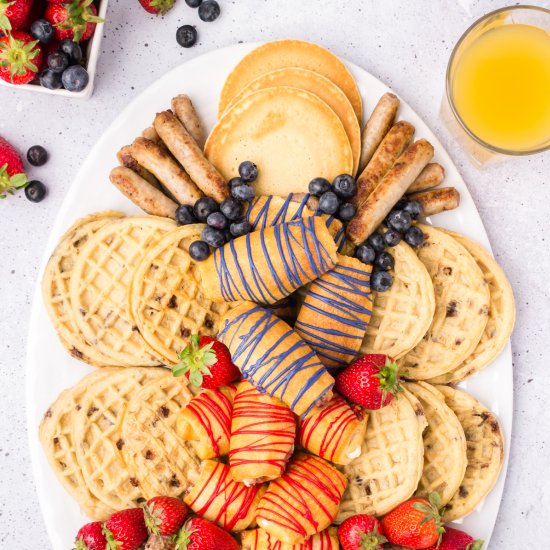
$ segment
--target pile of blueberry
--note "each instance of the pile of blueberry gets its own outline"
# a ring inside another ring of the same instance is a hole
[[[27,183],[24,190],[26,198],[30,201],[36,203],[40,202],[45,198],[47,191],[46,187],[40,180],[32,180]],[[39,145],[34,145],[27,150],[27,159],[30,164],[35,167],[43,166],[48,161],[48,154],[45,148]]]
[[[422,214],[422,206],[418,201],[410,200],[405,197],[397,202],[384,221],[385,228],[371,235],[366,242],[357,248],[355,255],[362,262],[373,265],[373,272],[371,278],[371,288],[379,293],[389,290],[393,283],[393,278],[389,272],[394,266],[394,257],[384,249],[396,246],[403,240],[408,244],[414,247],[420,246],[424,242],[425,236],[421,229],[413,225],[413,221],[419,218]]]
[[[341,174],[336,177],[331,184],[327,179],[320,177],[313,179],[309,184],[309,193],[314,196],[319,197],[319,203],[318,207],[320,211],[326,214],[334,216],[343,222],[347,222],[351,220],[356,212],[355,206],[349,201],[353,198],[357,191],[357,187],[355,179],[351,175],[345,174]]]
[[[198,223],[206,223],[207,227],[202,231],[201,240],[194,241],[190,246],[189,251],[191,257],[196,261],[204,261],[210,256],[211,248],[219,248],[234,238],[242,236],[250,232],[252,228],[250,223],[244,217],[244,204],[252,200],[255,195],[255,190],[250,184],[254,182],[258,175],[257,165],[249,161],[243,161],[239,167],[239,177],[232,178],[228,183],[230,187],[230,197],[226,199],[220,204],[210,197],[204,197],[198,200],[194,206],[182,205],[176,211],[176,220],[179,225],[184,225]]]
[[[218,18],[221,12],[219,4],[216,0],[185,0],[187,5],[193,8],[198,8],[198,14],[200,19],[205,22],[213,22]],[[179,45],[185,48],[190,48],[196,43],[198,35],[197,32],[196,27],[187,24],[178,28],[176,35],[176,39]]]

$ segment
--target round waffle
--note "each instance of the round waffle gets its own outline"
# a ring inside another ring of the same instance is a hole
[[[70,279],[73,272],[74,266],[83,246],[95,232],[108,223],[123,216],[123,214],[115,211],[105,211],[90,215],[78,220],[62,237],[46,266],[42,283],[43,301],[49,316],[58,334],[60,341],[72,356],[95,366],[118,365],[116,361],[102,354],[95,348],[89,345],[84,338],[76,323],[70,299],[69,291]]]
[[[426,267],[432,279],[436,301],[435,314],[431,325],[423,338],[399,363],[406,372],[408,378],[419,380],[430,379],[450,371],[459,365],[474,351],[480,340],[487,324],[490,300],[489,288],[481,270],[467,250],[452,237],[438,229],[427,225],[420,225],[427,239],[417,250],[419,258]]]
[[[422,476],[415,497],[426,498],[434,491],[438,493],[443,505],[447,504],[457,491],[464,477],[467,464],[466,449],[466,441],[463,429],[455,414],[445,403],[444,396],[432,386],[424,382],[406,383],[406,387],[420,402],[424,410],[428,424],[427,428],[423,435],[424,447],[424,463]]]
[[[68,492],[78,503],[82,511],[92,519],[101,520],[107,519],[114,510],[97,499],[87,486],[77,459],[75,442],[72,435],[72,427],[75,415],[81,406],[80,404],[88,386],[108,376],[114,369],[106,368],[91,373],[80,381],[75,387],[63,391],[45,413],[39,428],[39,438],[50,466],[60,482]]]
[[[98,499],[111,508],[117,510],[135,506],[137,500],[142,494],[138,480],[123,458],[122,451],[125,443],[122,434],[122,422],[128,403],[144,385],[169,373],[166,369],[146,367],[142,368],[123,368],[115,369],[107,376],[96,380],[91,384],[87,384],[80,404],[81,408],[75,413],[71,434],[76,450],[77,460],[82,470],[83,476],[89,491]]]
[[[167,231],[175,228],[175,223],[166,219],[149,216],[147,217],[130,217],[110,223],[97,231],[84,246],[74,268],[70,284],[70,298],[77,324],[87,341],[102,353],[125,366],[152,366],[160,364],[149,351],[141,334],[131,321],[127,310],[128,292],[133,272],[143,255],[143,251],[149,247]]]
[[[504,272],[492,256],[484,248],[463,236],[453,232],[444,230],[458,241],[472,256],[480,268],[489,286],[490,296],[490,305],[488,321],[480,341],[471,355],[451,371],[428,381],[438,384],[456,383],[474,374],[492,362],[501,352],[509,338],[514,325],[515,315],[515,308],[513,292]]]
[[[411,247],[402,242],[390,251],[395,260],[395,268],[393,273],[394,281],[393,286],[388,291],[381,293],[374,293],[374,300],[372,316],[360,351],[361,355],[372,353],[386,354],[396,359],[402,357],[420,341],[428,329],[432,321],[435,307],[434,289],[428,272]]]
[[[472,396],[462,391],[446,386],[435,386],[443,394],[446,403],[453,411],[463,427],[467,443],[467,466],[464,478],[458,490],[447,505],[444,517],[445,522],[453,521],[463,517],[472,512],[489,492],[496,482],[500,473],[504,458],[504,441],[498,420],[490,411]]]
[[[219,321],[229,308],[229,303],[215,303],[204,296],[199,274],[195,263],[188,254],[189,245],[200,238],[201,231],[205,226],[201,224],[192,224],[175,229],[162,237],[144,256],[134,273],[129,295],[131,315],[134,323],[154,354],[160,361],[170,365],[178,364],[178,354],[189,342],[189,337],[193,334],[216,336],[218,329]]]
[[[349,517],[359,514],[383,515],[411,496],[416,489],[422,472],[423,450],[422,433],[426,425],[422,409],[419,405],[413,407],[414,397],[409,400],[406,390],[387,406],[379,410],[369,411],[369,420],[366,437],[363,444],[361,455],[348,465],[339,468],[348,478],[348,486],[342,500],[336,523],[340,523]]]
[[[186,377],[175,378],[167,368],[164,375],[150,382],[132,396],[126,410],[122,428],[122,436],[124,443],[122,450],[125,461],[133,472],[138,481],[142,495],[147,499],[160,495],[179,497],[189,488],[190,479],[196,479],[199,473],[200,461],[192,448],[176,434],[176,423],[178,414],[189,402],[193,396],[188,387]]]

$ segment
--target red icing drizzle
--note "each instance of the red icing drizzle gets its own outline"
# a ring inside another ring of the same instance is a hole
[[[187,406],[187,408],[195,417],[206,432],[216,456],[220,456],[219,443],[223,436],[216,437],[215,432],[221,430],[224,438],[229,442],[231,424],[232,404],[230,399],[219,390],[206,390],[191,400]]]
[[[276,399],[270,397],[257,391],[254,387],[239,389],[235,397],[233,411],[233,419],[241,420],[241,427],[231,432],[231,448],[229,454],[229,460],[231,468],[252,464],[267,464],[278,468],[282,474],[293,449],[296,430],[296,421],[294,415],[288,406]],[[249,444],[236,447],[241,439],[252,440]]]
[[[292,546],[293,550],[333,550],[333,544],[328,529],[318,534],[311,537],[306,541]],[[255,530],[254,533],[254,550],[265,548],[265,550],[281,550],[284,543],[273,537],[268,533]]]
[[[219,462],[207,461],[203,467],[209,462],[215,465],[207,480],[203,484],[201,489],[189,505],[198,516],[203,516],[209,512],[208,518],[227,530],[232,530],[238,522],[246,518],[257,494],[262,485],[255,485],[251,487],[247,487],[242,483],[235,482],[230,476],[229,467]],[[204,494],[208,495],[203,506],[199,508],[197,502]],[[239,505],[236,512],[228,510],[234,504]],[[217,509],[216,516],[210,513]]]
[[[308,416],[300,423],[298,437],[299,444],[305,448],[314,452],[309,446],[311,438],[318,429],[323,435],[319,449],[318,456],[332,461],[346,433],[347,428],[354,422],[361,418],[362,413],[356,413],[344,398],[339,395],[335,394],[333,398],[329,404],[317,414]]]
[[[296,533],[302,537],[306,537],[319,531],[320,524],[325,528],[333,521],[346,486],[345,478],[337,470],[320,458],[309,455],[303,455],[293,459],[281,478],[271,483],[267,491],[260,502],[256,515],[257,520],[261,519],[278,525],[282,528]],[[305,527],[300,520],[305,520],[310,528]]]

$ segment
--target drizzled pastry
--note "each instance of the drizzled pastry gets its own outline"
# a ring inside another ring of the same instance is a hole
[[[266,489],[265,485],[255,485],[248,487],[233,480],[230,474],[228,466],[216,461],[208,460],[203,462],[201,472],[194,486],[184,499],[185,503],[199,516],[212,522],[229,531],[238,531],[246,529],[252,522],[259,502]]]
[[[365,436],[368,416],[359,406],[350,405],[341,395],[335,394],[329,404],[322,409],[313,412],[300,421],[298,432],[298,443],[304,448],[322,458],[339,465],[347,465],[361,454],[361,446]]]
[[[339,544],[336,527],[330,527],[319,533],[314,535],[302,543],[294,544],[288,544],[280,541],[262,529],[258,529],[246,531],[241,534],[241,538],[242,550],[339,550]]]
[[[244,302],[238,306],[228,311],[222,320],[218,339],[229,348],[234,364],[241,370],[243,377],[249,380],[260,392],[264,392],[285,402],[296,415],[303,416],[316,407],[321,407],[331,399],[334,380],[327,371],[315,353],[298,335],[291,327],[277,317],[270,311],[250,302]]]
[[[345,476],[324,460],[315,456],[298,453],[290,462],[282,477],[270,483],[258,506],[255,517],[258,526],[275,538],[290,544],[301,543],[309,537],[326,529],[334,520],[347,483]]]
[[[189,442],[201,460],[214,458],[226,455],[229,451],[229,443],[231,428],[231,420],[233,404],[233,399],[236,389],[235,385],[223,386],[215,390],[207,389],[193,398],[185,408],[181,411],[177,421],[177,431],[182,440]]]
[[[310,346],[316,352],[323,363],[330,368],[343,367],[355,359],[368,326],[372,311],[372,296],[370,286],[371,267],[353,258],[338,255],[338,265],[312,283],[307,291],[295,325],[295,330]]]
[[[294,415],[287,405],[278,399],[261,393],[249,382],[244,380],[239,384],[235,397],[231,427],[231,433],[229,457],[230,472],[234,480],[244,482],[247,486],[279,478],[283,473],[287,463],[294,449],[294,444],[296,429],[296,421]]]
[[[207,260],[199,264],[204,293],[210,299],[216,301],[235,301],[248,300],[262,304],[270,304],[275,303],[334,267],[337,258],[336,245],[323,219],[319,217],[310,217],[277,225],[251,233],[233,240],[215,251]]]

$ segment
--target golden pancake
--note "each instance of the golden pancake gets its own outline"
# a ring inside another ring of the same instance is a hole
[[[313,71],[297,67],[289,67],[280,69],[261,75],[244,88],[239,94],[232,99],[226,111],[232,108],[238,101],[254,92],[264,89],[280,86],[288,86],[301,89],[315,94],[329,106],[339,117],[343,125],[351,145],[354,159],[354,175],[357,171],[361,150],[361,130],[352,105],[342,90],[327,78]]]
[[[259,175],[254,185],[257,195],[276,195],[285,197],[294,192],[308,192],[308,183],[315,177],[324,177],[330,180],[343,173],[351,174],[353,170],[353,156],[351,146],[341,121],[329,106],[312,93],[290,87],[275,87],[258,91],[244,98],[223,116],[208,138],[205,147],[205,154],[227,180],[238,175],[238,164],[249,159],[258,165]]]
[[[352,75],[340,59],[327,50],[315,44],[298,40],[280,40],[263,44],[244,57],[226,79],[220,98],[218,113],[220,117],[234,97],[251,82],[261,75],[275,70],[287,67],[298,67],[314,71],[329,79],[345,93],[353,107],[359,122],[361,124],[362,110],[362,102],[360,94]]]

